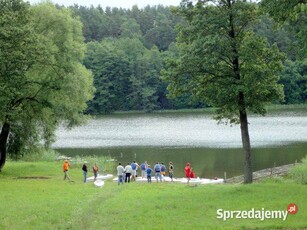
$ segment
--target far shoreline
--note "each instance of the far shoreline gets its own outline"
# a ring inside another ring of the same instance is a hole
[[[210,107],[205,107],[207,108],[189,109],[164,109],[148,111],[133,110],[125,111],[114,111],[109,113],[93,115],[89,113],[89,116],[97,117],[104,116],[120,115],[131,114],[163,114],[172,113],[176,114],[185,113],[201,113],[210,115],[214,115],[216,110],[216,108]],[[275,113],[286,112],[294,112],[298,113],[297,115],[303,114],[307,114],[307,103],[305,104],[291,104],[287,105],[277,104],[272,104],[265,107],[267,111],[266,115],[277,114]],[[249,112],[249,116],[262,116],[253,113]]]

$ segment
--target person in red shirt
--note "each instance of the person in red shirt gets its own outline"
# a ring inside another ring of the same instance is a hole
[[[187,180],[188,178],[188,184],[190,179],[191,174],[191,170],[190,163],[188,162],[185,167],[184,170]]]
[[[192,167],[190,170],[190,178],[196,178],[195,174]]]

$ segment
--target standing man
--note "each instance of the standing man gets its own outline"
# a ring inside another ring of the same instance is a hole
[[[121,164],[121,163],[120,161],[117,167],[117,171],[118,181],[118,185],[123,184],[123,178],[124,168]]]
[[[131,164],[132,171],[131,174],[131,181],[135,181],[136,180],[136,176],[137,164],[134,160]]]
[[[160,166],[159,162],[156,162],[155,166],[154,164],[155,178],[158,183],[158,177],[160,180],[160,182],[162,182],[161,169],[161,164]]]
[[[151,170],[150,165],[148,165],[146,171],[147,175],[147,179],[148,183],[151,183],[151,176],[152,168]]]
[[[125,181],[126,184],[127,182],[130,183],[130,177],[132,172],[132,168],[130,164],[128,162],[124,170],[126,174]]]
[[[95,163],[93,167],[94,179],[94,181],[96,181],[96,177],[97,179],[99,169],[97,163]]]
[[[85,161],[82,167],[83,175],[83,179],[84,183],[86,183],[87,175],[87,161]]]
[[[173,177],[174,167],[172,162],[169,162],[169,176],[171,179],[171,181],[173,181]]]
[[[166,175],[166,167],[162,161],[161,166],[161,173],[162,177],[165,177]]]
[[[67,178],[70,182],[70,177],[68,176],[68,172],[70,164],[69,164],[68,160],[65,160],[63,165],[64,179],[65,181],[66,179]]]
[[[146,160],[145,162],[141,164],[141,174],[142,178],[146,178],[146,172],[148,165]]]

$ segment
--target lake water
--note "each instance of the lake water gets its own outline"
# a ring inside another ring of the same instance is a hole
[[[151,164],[157,161],[167,163],[171,160],[175,166],[175,174],[179,177],[183,176],[183,168],[186,162],[191,162],[197,176],[204,177],[224,177],[224,171],[228,177],[243,174],[243,152],[239,125],[227,126],[222,124],[218,125],[208,114],[198,113],[172,113],[150,114],[121,114],[104,116],[93,119],[86,125],[70,130],[66,130],[62,128],[57,130],[57,139],[53,147],[66,156],[104,155],[125,163],[135,160],[140,163],[146,160]],[[249,117],[249,127],[253,158],[253,166],[255,170],[292,163],[303,158],[307,153],[307,116],[303,113],[285,113],[259,117]]]

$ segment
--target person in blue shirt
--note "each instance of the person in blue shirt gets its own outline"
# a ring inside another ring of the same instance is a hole
[[[158,161],[157,163],[156,161],[155,167],[154,165],[155,177],[158,183],[158,177],[160,180],[161,183],[162,181],[161,170],[161,166]]]
[[[147,175],[147,179],[148,183],[151,183],[151,176],[152,168],[151,170],[150,165],[148,165],[146,171]]]
[[[141,174],[142,178],[146,178],[146,170],[148,166],[147,161],[143,162],[145,163],[142,163],[140,167],[141,167]]]
[[[136,179],[136,174],[137,166],[138,166],[136,162],[134,160],[131,164],[132,171],[131,176],[131,181],[135,181]]]
[[[166,176],[166,167],[163,162],[162,164],[161,162],[161,174],[163,177]]]

